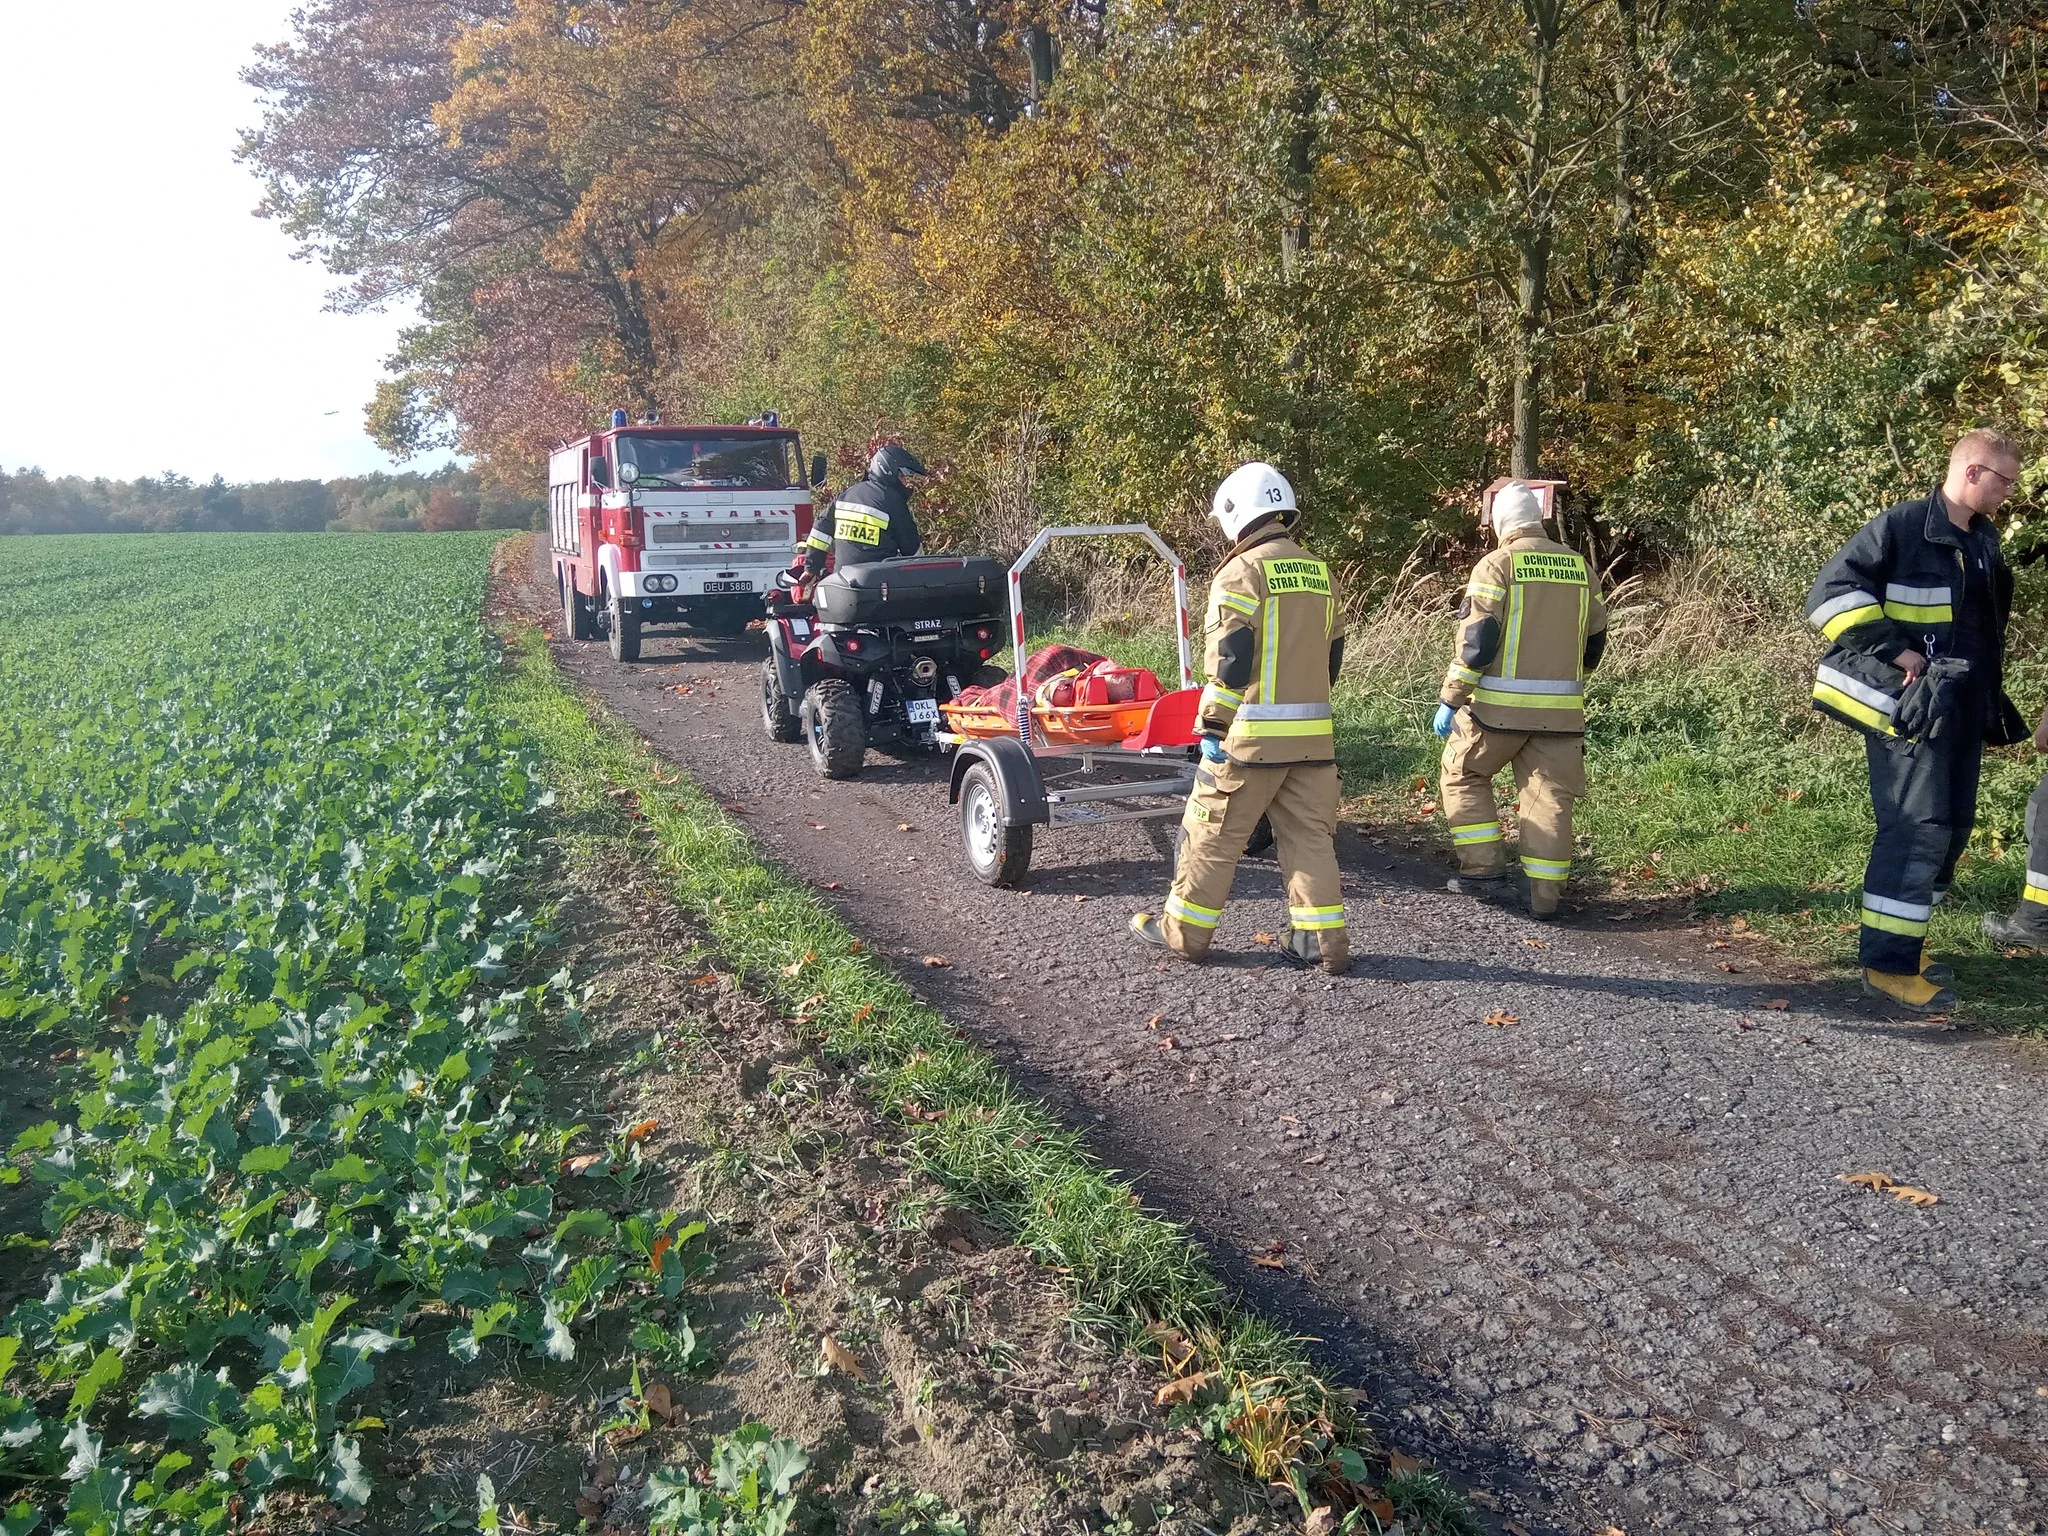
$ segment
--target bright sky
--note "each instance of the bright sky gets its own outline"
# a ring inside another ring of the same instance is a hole
[[[294,0],[98,0],[86,25],[77,7],[0,3],[0,466],[122,478],[173,470],[200,479],[322,478],[395,467],[362,433],[362,413],[405,316],[344,316],[324,311],[331,278],[320,267],[291,259],[291,244],[272,223],[251,217],[260,188],[233,156],[238,130],[257,121],[253,95],[236,77],[257,43],[283,39]]]

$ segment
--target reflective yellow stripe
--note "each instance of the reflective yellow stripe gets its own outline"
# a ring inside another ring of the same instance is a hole
[[[1581,693],[1562,694],[1506,692],[1482,687],[1475,690],[1474,701],[1512,707],[1582,710],[1584,701]]]
[[[1301,737],[1320,736],[1333,738],[1333,722],[1328,719],[1288,720],[1247,720],[1240,716],[1233,726],[1234,733],[1244,737],[1268,738],[1277,737]]]
[[[1454,842],[1460,844],[1502,841],[1505,835],[1498,822],[1468,824],[1450,827],[1449,831]]]
[[[1269,601],[1264,605],[1262,673],[1261,698],[1271,701],[1277,693],[1277,667],[1279,648],[1279,632],[1280,606],[1278,602]]]
[[[1166,913],[1191,926],[1213,928],[1220,922],[1221,910],[1202,907],[1170,894],[1165,903]]]
[[[1325,930],[1345,927],[1344,907],[1339,904],[1334,906],[1303,908],[1290,907],[1290,920],[1295,928],[1305,930]]]
[[[1228,592],[1216,594],[1219,607],[1227,607],[1247,616],[1254,616],[1258,611],[1259,604],[1256,599],[1244,595]]]
[[[1532,879],[1563,881],[1568,879],[1571,865],[1571,860],[1555,860],[1538,858],[1524,853],[1520,859],[1524,871]]]
[[[1928,929],[1928,923],[1894,916],[1865,907],[1862,912],[1862,926],[1909,937],[1920,937],[1925,935]]]
[[[1478,683],[1482,675],[1478,670],[1467,667],[1460,663],[1453,663],[1449,672],[1450,678],[1470,684]]]
[[[1481,597],[1497,601],[1503,600],[1507,597],[1506,589],[1491,584],[1474,581],[1468,584],[1467,596]]]
[[[1821,633],[1830,641],[1837,639],[1848,630],[1883,617],[1886,611],[1884,607],[1873,604],[1868,606],[1855,608],[1832,617],[1821,626]]]
[[[1205,688],[1200,702],[1199,711],[1205,713],[1212,704],[1220,704],[1233,709],[1242,705],[1243,695],[1211,681]]]
[[[2038,879],[2030,875],[2022,894],[2022,900],[2039,904],[2048,905],[2048,880]]]
[[[804,542],[807,547],[821,551],[830,551],[833,542],[827,537],[814,529],[808,536]]]
[[[1816,704],[1824,704],[1833,710],[1883,735],[1891,736],[1896,734],[1890,719],[1878,711],[1838,689],[1824,683],[1817,683],[1812,696]]]
[[[1952,605],[1926,606],[1888,601],[1882,605],[1882,612],[1885,617],[1905,623],[1952,624],[1954,619]]]

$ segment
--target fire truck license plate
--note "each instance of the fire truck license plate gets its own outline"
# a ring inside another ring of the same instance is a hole
[[[755,583],[750,580],[731,580],[729,581],[708,581],[703,584],[702,591],[706,594],[751,593],[755,590]]]
[[[924,698],[913,698],[905,701],[908,722],[912,724],[936,724],[938,720],[938,708],[936,699]]]

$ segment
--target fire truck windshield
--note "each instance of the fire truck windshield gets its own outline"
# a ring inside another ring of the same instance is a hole
[[[786,437],[643,436],[621,434],[616,441],[619,466],[634,465],[639,488],[729,488],[784,489],[802,486],[796,440]]]

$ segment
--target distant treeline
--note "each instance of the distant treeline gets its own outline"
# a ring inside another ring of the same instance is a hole
[[[543,502],[484,485],[475,473],[452,466],[433,473],[376,474],[330,480],[276,480],[234,485],[217,476],[204,484],[174,473],[128,481],[48,476],[38,469],[0,470],[0,534],[205,531],[343,531],[366,532],[436,531],[537,527]]]

